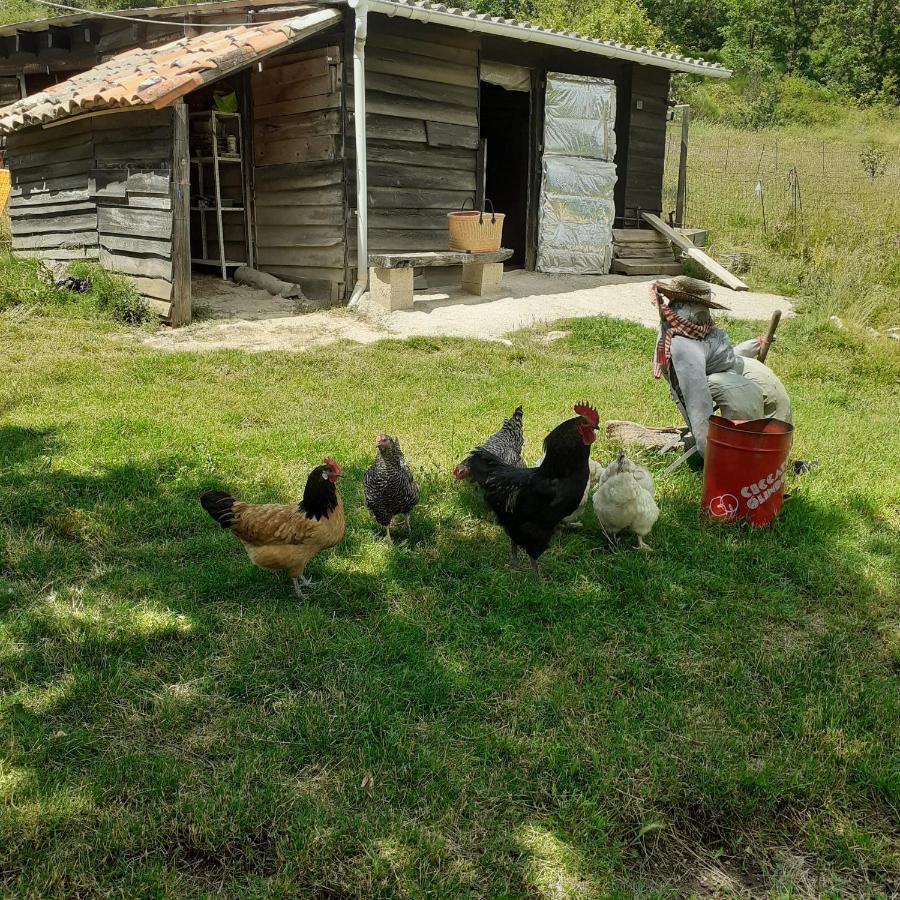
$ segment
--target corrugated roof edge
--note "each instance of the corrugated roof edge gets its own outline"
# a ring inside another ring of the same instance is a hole
[[[369,0],[369,11],[390,16],[397,16],[480,32],[551,45],[567,49],[631,61],[640,64],[657,66],[674,71],[720,78],[731,77],[732,71],[718,64],[695,58],[590,37],[573,32],[564,32],[517,20],[491,16],[422,0]]]
[[[422,0],[369,0],[369,10],[379,14],[431,21],[459,28],[556,46],[575,51],[628,60],[640,64],[657,66],[673,71],[723,78],[731,76],[732,71],[716,63],[675,53],[669,53],[590,37],[574,32],[564,32],[517,20],[491,16]],[[287,3],[278,4],[273,0],[220,0],[216,2],[201,3],[170,7],[150,7],[116,11],[125,17],[150,15],[164,17],[195,12],[212,12],[218,9],[261,9],[278,5],[282,8],[293,4]],[[86,9],[84,14],[50,18],[0,27],[0,36],[14,34],[18,30],[42,30],[51,26],[80,22],[90,18],[92,12]],[[327,7],[333,3],[320,3]]]

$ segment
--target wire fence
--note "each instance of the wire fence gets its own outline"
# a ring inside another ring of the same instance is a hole
[[[725,225],[735,228],[759,229],[767,233],[788,229],[801,230],[826,217],[890,231],[900,226],[900,151],[847,140],[831,141],[801,136],[787,136],[694,126],[689,133],[685,199],[685,224],[698,226]],[[664,213],[675,210],[682,126],[680,108],[667,129],[665,174],[663,195]]]

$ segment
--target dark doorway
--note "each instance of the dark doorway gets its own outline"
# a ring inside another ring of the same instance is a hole
[[[526,256],[526,218],[528,194],[529,133],[530,93],[522,91],[511,91],[482,81],[481,86],[481,137],[486,143],[485,195],[493,204],[496,211],[506,213],[503,232],[503,246],[514,250],[510,263],[524,265]]]

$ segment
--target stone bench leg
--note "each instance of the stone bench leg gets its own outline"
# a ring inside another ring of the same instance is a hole
[[[498,292],[501,287],[503,272],[503,263],[465,263],[462,268],[462,288],[470,293],[481,296],[487,295]]]
[[[413,308],[413,283],[414,273],[413,268],[392,268],[370,267],[369,271],[370,293],[370,299],[387,311],[393,311]]]

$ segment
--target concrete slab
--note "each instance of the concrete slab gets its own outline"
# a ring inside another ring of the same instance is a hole
[[[649,299],[649,286],[655,278],[629,278],[615,275],[599,276],[550,275],[516,270],[505,273],[500,294],[489,298],[469,295],[454,285],[417,292],[413,309],[383,315],[364,300],[360,309],[390,332],[404,336],[448,336],[496,339],[520,329],[563,319],[602,315],[638,323],[656,329],[658,314]],[[717,318],[768,320],[775,309],[781,309],[785,317],[793,316],[793,305],[783,296],[752,292],[737,292],[716,285],[714,292],[716,301],[728,307],[728,312],[717,313]]]

